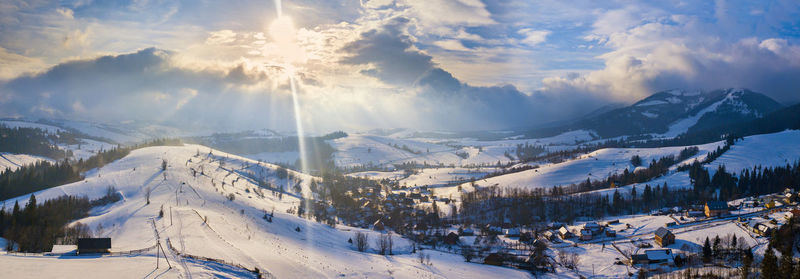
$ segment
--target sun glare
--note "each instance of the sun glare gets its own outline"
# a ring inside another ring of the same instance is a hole
[[[287,16],[281,16],[272,22],[269,27],[269,33],[275,42],[282,44],[286,44],[294,42],[297,32],[295,28],[294,24],[291,18]]]

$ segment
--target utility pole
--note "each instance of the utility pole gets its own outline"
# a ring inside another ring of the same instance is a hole
[[[157,270],[158,268],[158,259],[159,250],[162,254],[163,253],[165,260],[167,263],[170,269],[172,268],[170,263],[164,250],[160,243],[160,240],[158,240],[157,243]]]
[[[170,205],[170,224],[172,227],[173,223],[172,212],[172,208]]]

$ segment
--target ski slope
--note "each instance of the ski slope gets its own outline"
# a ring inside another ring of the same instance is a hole
[[[112,251],[123,251],[150,247],[158,241],[165,245],[169,243],[173,249],[165,248],[174,268],[170,270],[155,270],[154,252],[128,257],[101,256],[89,259],[39,256],[21,258],[0,254],[0,265],[13,265],[20,275],[46,265],[48,274],[56,274],[60,277],[79,277],[86,268],[97,268],[100,276],[111,274],[115,277],[140,278],[144,275],[171,278],[213,277],[234,278],[249,276],[239,269],[203,261],[189,260],[178,256],[178,252],[224,260],[252,268],[256,267],[270,278],[330,278],[334,277],[407,278],[530,278],[530,274],[517,270],[465,262],[460,255],[429,251],[431,265],[418,263],[417,254],[410,254],[409,242],[395,235],[394,256],[377,255],[372,247],[368,253],[357,252],[347,241],[357,230],[368,234],[371,248],[378,236],[377,232],[339,225],[334,228],[286,213],[287,209],[297,206],[301,201],[300,197],[311,195],[308,185],[314,177],[290,171],[290,177],[280,179],[275,174],[276,166],[194,145],[177,147],[153,147],[135,150],[128,156],[88,174],[85,180],[35,193],[39,202],[65,194],[87,196],[91,199],[101,197],[109,186],[114,186],[123,197],[121,201],[92,210],[91,216],[77,221],[89,225],[97,236],[112,237]],[[285,185],[286,193],[279,195],[269,190],[257,190],[253,177],[266,180],[273,185]],[[28,195],[4,201],[11,204],[17,201],[23,204],[29,199]],[[261,217],[274,208],[273,222],[267,222]],[[152,189],[150,204],[146,204],[145,193],[147,188]],[[166,171],[160,170],[162,159],[167,160],[169,165]],[[204,174],[193,177],[192,170],[202,169]],[[163,204],[165,216],[158,218],[158,212]],[[295,184],[300,185],[298,192],[293,189]]]
[[[4,152],[0,152],[0,172],[5,170],[9,170],[13,171],[23,166],[35,163],[44,160],[49,161],[53,160],[44,157],[32,155],[22,154],[16,154]]]

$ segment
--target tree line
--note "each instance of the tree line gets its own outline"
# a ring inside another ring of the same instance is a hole
[[[28,128],[22,127],[10,128],[4,125],[0,125],[0,152],[8,152],[12,153],[36,155],[56,159],[61,159],[73,156],[70,150],[65,151],[57,147],[56,143],[74,144],[79,143],[71,133],[65,132],[48,133],[44,130],[37,128]]]
[[[85,197],[63,196],[48,200],[38,205],[35,195],[31,195],[26,205],[22,209],[16,201],[10,213],[6,212],[5,204],[0,212],[0,236],[8,239],[6,251],[14,251],[16,243],[16,251],[27,252],[40,252],[49,251],[59,239],[64,244],[76,244],[77,238],[89,236],[90,230],[85,225],[77,225],[69,229],[64,226],[73,220],[87,217],[92,203]]]
[[[695,194],[702,199],[709,200],[719,189],[719,194],[716,198],[720,200],[731,200],[748,196],[768,194],[782,191],[786,188],[791,188],[796,190],[800,190],[800,160],[793,163],[782,166],[771,167],[755,166],[752,168],[743,169],[737,176],[727,170],[725,165],[719,165],[714,175],[710,176],[709,171],[698,162],[693,163],[689,169],[689,174],[693,188]]]

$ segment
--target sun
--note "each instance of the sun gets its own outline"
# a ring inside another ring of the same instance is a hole
[[[279,60],[273,62],[293,64],[298,65],[304,63],[307,59],[308,55],[303,47],[298,44],[298,31],[291,17],[283,15],[271,22],[267,30],[272,42],[268,47],[270,53],[277,56]]]
[[[270,24],[269,29],[269,33],[272,38],[276,43],[283,44],[289,44],[295,41],[297,34],[294,24],[292,20],[289,16],[280,16]]]

